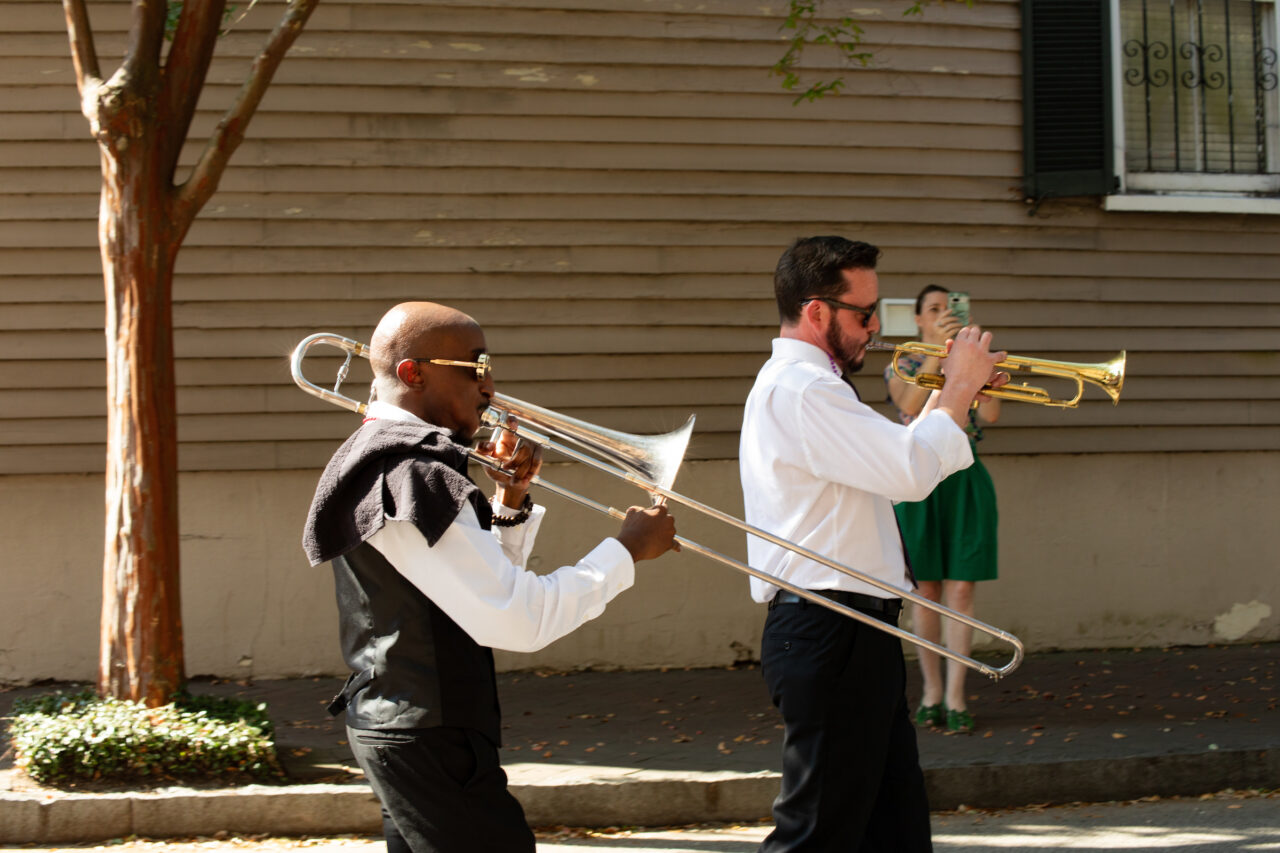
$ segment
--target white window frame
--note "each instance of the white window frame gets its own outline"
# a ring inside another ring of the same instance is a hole
[[[1234,175],[1184,173],[1127,173],[1123,72],[1124,64],[1119,5],[1125,0],[1110,0],[1112,69],[1114,161],[1118,182],[1117,190],[1104,198],[1104,210],[1280,214],[1280,121],[1275,99],[1267,110],[1268,174]],[[1270,8],[1269,21],[1273,47],[1280,47],[1280,0],[1253,0]],[[1273,98],[1280,99],[1279,91]]]

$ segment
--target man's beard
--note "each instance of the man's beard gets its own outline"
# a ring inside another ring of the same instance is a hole
[[[865,352],[855,355],[858,346],[851,343],[836,324],[832,323],[829,327],[826,337],[826,342],[832,357],[846,374],[854,374],[862,369]]]

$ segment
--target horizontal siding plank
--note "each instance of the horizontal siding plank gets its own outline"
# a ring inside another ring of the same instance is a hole
[[[549,295],[537,300],[510,300],[499,291],[490,298],[451,299],[449,304],[482,320],[487,327],[525,324],[535,327],[571,324],[582,326],[635,325],[656,326],[691,326],[691,318],[714,316],[718,326],[759,328],[772,322],[776,310],[772,299],[750,298],[717,299],[711,296],[683,299],[673,295],[658,299],[614,299],[578,298],[569,306]],[[1000,333],[1042,328],[1051,317],[1057,331],[1065,329],[1280,329],[1280,305],[1201,303],[1164,304],[1044,301],[1032,313],[1019,303],[988,301],[974,302],[973,321]],[[175,328],[206,330],[264,328],[306,325],[318,327],[347,322],[354,316],[378,317],[390,307],[386,299],[352,300],[336,304],[288,301],[226,302],[205,301],[183,304],[175,311]],[[0,330],[72,329],[97,330],[104,324],[101,304],[82,302],[12,304],[0,316]]]
[[[387,245],[484,242],[496,228],[520,229],[519,240],[532,244],[564,242],[564,233],[553,223],[566,222],[584,243],[618,239],[614,222],[634,223],[649,241],[687,222],[755,223],[772,214],[784,222],[829,221],[849,215],[849,200],[769,196],[754,205],[747,196],[705,194],[678,199],[682,222],[666,222],[676,201],[670,196],[637,191],[615,195],[575,195],[556,198],[522,192],[491,196],[425,195],[271,195],[219,195],[190,237],[187,245],[250,245],[267,240],[281,244],[334,245],[334,231],[344,236],[344,243]],[[85,218],[95,207],[87,198],[60,196],[26,207],[28,216],[0,215],[0,221],[13,223],[0,230],[0,237],[16,246],[31,245],[30,238],[41,234],[41,245],[55,246],[82,241],[86,226],[96,235],[96,221]],[[895,223],[919,222],[959,234],[962,228],[946,229],[947,218],[933,199],[901,200],[880,199],[867,201],[879,211],[882,231],[892,240]],[[945,208],[970,224],[1022,226],[1026,217],[1005,202],[952,200]],[[1062,248],[1098,243],[1097,237],[1082,229],[1078,236],[1023,226],[1018,237]],[[1145,239],[1141,232],[1127,237],[1138,241],[1135,251],[1162,245],[1160,234]],[[1227,242],[1258,251],[1270,249],[1248,234]]]
[[[275,442],[245,442],[208,444],[184,443],[179,446],[179,467],[184,471],[322,469],[343,438],[326,437],[322,439]],[[34,455],[29,447],[0,445],[0,470],[14,474],[37,474],[102,473],[105,469],[105,443],[56,446],[56,452]]]
[[[1243,422],[1273,423],[1280,398],[1275,377],[1163,378],[1129,377],[1119,403],[1113,406],[1097,387],[1086,382],[1081,415],[1009,403],[1013,410],[1001,420],[1001,426],[1058,426],[1086,427],[1124,422],[1144,426],[1199,422],[1195,418],[1216,418],[1223,403]],[[707,406],[741,406],[755,378],[744,373],[718,378],[662,378],[630,380],[621,372],[615,376],[580,381],[503,379],[498,387],[503,394],[557,410],[585,404],[623,409],[659,407],[695,412]],[[325,411],[327,406],[302,392],[284,376],[272,383],[234,386],[187,386],[177,395],[180,415]],[[6,390],[7,411],[0,421],[51,418],[74,419],[105,416],[105,393],[101,387]],[[1074,381],[1020,375],[1015,380],[1041,388],[1057,399],[1070,399],[1076,392]],[[876,376],[860,378],[856,384],[863,399],[873,404],[885,403],[887,395],[877,371]],[[369,383],[351,379],[341,389],[349,398],[365,401]],[[334,374],[309,365],[308,377],[325,387],[331,387]]]
[[[571,352],[586,354],[630,352],[634,353],[681,352],[767,351],[774,329],[730,329],[717,333],[714,340],[708,340],[705,334],[683,328],[649,328],[617,326],[600,329],[585,329],[578,327],[548,327],[515,330],[492,326],[487,327],[488,344],[494,352],[522,353]],[[174,337],[177,358],[222,358],[229,352],[251,357],[288,353],[298,341],[315,331],[314,327],[251,330],[233,329],[215,331],[189,329]],[[92,358],[101,354],[103,348],[102,333],[87,330],[38,333],[18,331],[7,333],[4,355],[26,358]],[[344,329],[329,329],[341,334]]]
[[[809,121],[793,117],[773,120],[732,118],[561,115],[552,123],[543,115],[382,114],[374,104],[368,106],[378,116],[344,114],[298,117],[264,115],[252,123],[254,139],[288,141],[302,139],[342,140],[355,147],[363,142],[430,141],[500,142],[521,139],[534,143],[601,143],[755,147],[793,144],[798,138],[815,147],[845,146],[851,141],[845,123]],[[1020,152],[1022,131],[1016,123],[1000,127],[918,121],[883,121],[860,129],[856,140],[858,149],[926,149],[942,128],[959,151]],[[8,140],[50,142],[88,137],[83,124],[70,117],[8,112],[0,115],[13,130],[5,133]],[[221,117],[218,113],[198,116],[192,131],[197,139],[205,139]],[[348,110],[369,99],[368,93],[352,93]],[[314,108],[316,93],[310,90],[302,95]],[[387,103],[395,103],[399,93],[391,92]],[[696,103],[689,104],[691,114]]]
[[[186,245],[194,248],[217,245],[368,245],[405,246],[495,245],[495,233],[504,234],[510,245],[601,245],[620,238],[616,222],[627,222],[630,245],[659,242],[676,247],[695,239],[757,244],[768,238],[784,246],[775,226],[757,224],[773,215],[798,227],[832,225],[851,211],[848,199],[815,200],[801,196],[752,196],[705,193],[678,200],[680,220],[672,218],[673,196],[648,192],[551,196],[512,189],[506,195],[272,194],[221,194],[195,227]],[[1142,253],[1206,254],[1193,240],[1170,243],[1168,229],[1145,227],[1143,221],[1104,237],[1084,223],[1045,226],[1029,222],[1005,201],[867,198],[859,202],[879,212],[876,223],[845,223],[848,227],[873,236],[887,253],[896,248],[973,249],[996,248],[1088,252],[1107,258]],[[21,197],[0,195],[15,202],[0,214],[0,243],[13,248],[75,246],[96,240],[95,201],[89,196],[47,196],[33,204],[21,204]],[[1280,255],[1279,225],[1274,233],[1269,229],[1221,234],[1212,248],[1217,257]],[[722,222],[726,227],[713,233],[690,233],[689,223]],[[977,225],[1001,226],[1001,230],[972,233]],[[966,224],[952,225],[960,217]]]
[[[641,64],[615,65],[607,60],[566,64],[555,57],[521,69],[506,63],[467,63],[445,60],[406,62],[400,59],[344,57],[342,63],[308,55],[290,55],[275,77],[279,85],[312,88],[349,86],[358,81],[386,87],[397,86],[447,93],[465,109],[467,97],[501,91],[520,96],[531,92],[608,93],[619,97],[652,92],[658,79],[664,92],[700,95],[765,96],[781,101],[777,109],[805,110],[796,116],[828,120],[845,115],[846,104],[792,105],[793,95],[781,91],[779,81],[758,64],[706,67],[686,65],[675,68]],[[862,96],[901,99],[904,107],[920,99],[967,99],[995,110],[995,104],[1017,104],[1021,98],[1021,83],[1016,75],[949,75],[926,69],[880,73],[867,69],[847,69]],[[50,56],[37,58],[0,58],[0,85],[29,90],[12,96],[16,110],[18,97],[25,105],[40,96],[55,104],[76,92],[65,40]],[[223,86],[240,86],[249,64],[247,57],[236,61],[215,61],[210,80]],[[280,108],[268,93],[263,116]],[[782,54],[781,44],[769,64]],[[511,71],[524,72],[519,78]]]
[[[753,55],[751,65],[768,67],[779,47],[785,48],[785,33],[780,32],[782,9],[766,14],[682,15],[637,9],[565,14],[545,9],[523,10],[500,3],[489,9],[468,10],[429,5],[415,8],[384,6],[374,10],[356,9],[354,15],[342,4],[321,4],[291,52],[294,56],[318,53],[339,58],[350,55],[465,58],[474,61],[521,61],[552,46],[551,55],[568,62],[609,60],[600,44],[621,46],[615,61],[624,63],[668,56],[673,64],[718,64],[717,49],[746,53],[767,50],[772,59],[761,64]],[[949,20],[936,16],[914,20],[891,16],[869,16],[864,47],[875,54],[877,66],[899,67],[893,60],[910,51],[932,48],[936,58],[937,48],[948,48],[948,55],[985,54],[1002,59],[1019,49],[1018,31],[1006,20],[972,14]],[[20,29],[28,33],[20,46],[0,42],[0,51],[7,55],[56,55],[59,34],[65,52],[65,28],[60,15],[50,15],[48,8],[25,14],[23,6],[6,3],[7,41]],[[220,55],[251,58],[279,17],[267,6],[241,19],[221,40]],[[91,20],[95,33],[104,42],[123,39],[129,20],[115,7],[91,4]],[[814,49],[805,60],[814,67],[839,67],[839,53]],[[501,28],[493,25],[495,13],[503,18]]]
[[[1065,453],[1125,453],[1193,451],[1198,452],[1241,452],[1261,450],[1271,451],[1280,450],[1280,427],[1223,426],[1217,429],[1210,426],[1157,427],[1138,429],[1125,426],[1082,430],[1065,427],[1057,429],[1027,429],[991,430],[983,443],[982,453],[1024,454]]]
[[[397,302],[415,299],[471,303],[477,293],[499,293],[502,301],[663,298],[748,299],[758,301],[762,320],[774,321],[770,271],[765,266],[753,273],[643,274],[620,270],[602,275],[474,273],[457,274],[391,273],[283,275],[179,273],[175,281],[176,315],[180,327],[185,306],[208,302],[311,301],[334,303],[353,299],[378,304],[377,315],[366,319],[371,327],[384,310]],[[988,310],[987,305],[1015,301],[1025,306],[1015,323],[1047,317],[1044,303],[1094,303],[1104,307],[1110,303],[1165,301],[1170,304],[1205,304],[1204,282],[1155,279],[996,276],[954,272],[945,276],[919,274],[906,270],[881,275],[881,297],[913,298],[922,287],[940,279],[956,289],[972,292],[975,312]],[[8,304],[92,302],[101,306],[103,285],[100,269],[83,274],[7,275],[0,269],[0,300]],[[1275,305],[1276,284],[1271,278],[1213,283],[1214,304]],[[353,318],[343,315],[341,325],[349,325]]]
[[[763,350],[749,352],[596,354],[587,360],[576,354],[548,355],[494,354],[499,391],[520,397],[528,387],[552,387],[557,399],[571,400],[583,381],[660,380],[674,384],[687,379],[751,380],[768,354]],[[1272,400],[1280,396],[1280,352],[1245,352],[1233,353],[1196,353],[1194,360],[1177,353],[1129,353],[1125,399],[1186,399],[1207,400],[1244,397]],[[182,396],[208,386],[258,386],[294,388],[285,357],[261,358],[223,357],[177,359],[175,366]],[[62,389],[93,389],[95,394],[105,395],[105,361],[99,358],[74,361],[37,360],[0,360],[0,390],[60,394]],[[855,381],[864,400],[882,401],[885,393],[880,378],[886,357],[873,354]],[[331,386],[342,359],[323,357],[327,348],[314,348],[304,364],[305,375],[318,385]],[[363,397],[371,374],[363,360],[356,360],[344,389],[349,396]],[[1103,360],[1100,353],[1066,351],[1026,354],[1088,364]],[[9,416],[25,416],[21,409],[10,405]]]
[[[396,29],[412,28],[426,23],[435,24],[443,14],[470,14],[491,25],[493,13],[543,13],[556,18],[560,25],[552,32],[564,30],[564,12],[574,13],[566,19],[574,22],[589,13],[640,14],[678,21],[686,19],[756,18],[775,23],[781,10],[767,5],[747,6],[736,0],[701,0],[695,5],[679,0],[496,0],[379,0],[375,2],[344,2],[333,0],[320,5],[312,18],[308,29],[361,30],[385,30],[394,22]],[[1020,19],[1016,0],[988,0],[970,9],[954,9],[946,5],[927,9],[927,14],[908,22],[907,26],[920,26],[919,22],[942,23],[955,26],[1017,27]],[[62,32],[64,25],[60,7],[31,0],[6,0],[7,29],[11,32]],[[89,4],[95,28],[125,30],[128,24],[128,0],[94,0]],[[242,17],[236,14],[236,30],[269,30],[280,13],[272,6],[263,6]],[[902,3],[866,2],[855,13],[860,20],[893,22],[901,13]]]
[[[620,95],[651,92],[656,88],[667,93],[700,94],[749,94],[777,98],[792,108],[795,95],[781,91],[779,79],[753,60],[702,66],[681,64],[682,56],[664,57],[668,64],[657,65],[658,57],[639,55],[632,64],[616,64],[605,57],[572,61],[549,51],[530,63],[449,61],[440,57],[425,57],[409,62],[346,53],[341,67],[309,55],[292,55],[282,66],[277,79],[287,86],[344,86],[355,82],[388,86],[427,86],[459,93],[553,91],[570,93],[605,92]],[[873,67],[844,69],[860,94],[875,97],[901,96],[907,103],[919,98],[977,98],[988,104],[1019,102],[1022,88],[1015,69],[1001,67],[997,73],[952,75],[928,67]],[[235,85],[244,76],[244,63],[221,61],[212,68],[213,79],[223,85]],[[845,114],[848,105],[832,102],[805,106],[815,119]],[[54,85],[58,79],[35,80],[21,67],[11,73],[17,84]],[[780,43],[765,65],[779,58],[784,48]]]
[[[554,143],[542,141],[424,140],[384,140],[373,146],[361,141],[333,140],[263,140],[254,136],[243,143],[235,156],[238,164],[310,165],[373,168],[525,167],[554,169],[573,168],[660,170],[776,172],[789,170],[809,173],[829,169],[835,173],[850,168],[850,151],[843,146],[805,147],[801,158],[793,147],[745,144],[731,146],[683,145],[662,143],[636,144],[625,142]],[[856,161],[860,172],[900,175],[1007,176],[1019,169],[1021,158],[1017,151],[911,149],[896,147],[884,149],[861,148]],[[96,147],[86,139],[82,141],[51,141],[38,145],[0,140],[0,168],[35,167],[98,167]],[[190,150],[179,160],[184,167],[193,165],[197,154]]]
[[[216,242],[221,222],[199,224],[179,258],[179,271],[197,273],[400,273],[611,275],[623,265],[628,273],[668,274],[679,268],[691,274],[725,272],[766,275],[791,237],[769,225],[725,224],[712,233],[675,222],[633,231],[630,244],[610,242],[610,228],[569,222],[543,223],[526,228],[497,222],[476,224],[468,230],[458,223],[423,223],[421,242],[453,233],[460,237],[447,245],[368,245],[348,236],[349,245],[282,245],[284,228],[263,227],[272,237],[261,248],[234,241]],[[971,274],[1017,276],[1055,269],[1073,277],[1097,276],[1103,283],[1111,271],[1124,277],[1209,282],[1236,279],[1266,280],[1277,266],[1275,255],[1159,252],[1155,250],[1105,253],[1036,245],[1017,245],[963,246],[933,245],[926,236],[900,231],[901,242],[880,239],[878,232],[862,227],[840,228],[837,223],[812,223],[800,233],[847,233],[876,241],[885,252],[879,274],[888,281],[901,270],[948,279],[960,268]],[[91,238],[79,247],[68,238],[66,246],[34,249],[7,247],[7,270],[10,275],[90,275],[99,269],[100,259]],[[741,246],[679,245],[691,239],[726,241],[736,236]],[[530,228],[537,228],[544,237],[531,246]],[[72,227],[72,232],[91,230],[91,222]],[[365,226],[351,225],[352,233]]]
[[[709,100],[703,93],[627,93],[624,97],[614,92],[543,90],[514,93],[498,90],[422,87],[420,80],[407,87],[353,85],[348,78],[346,85],[272,85],[270,102],[253,120],[254,136],[261,138],[330,138],[346,135],[359,139],[430,138],[446,118],[452,135],[459,135],[483,119],[499,128],[498,120],[546,117],[626,120],[632,128],[641,121],[680,120],[780,122],[806,135],[822,130],[835,132],[847,117],[797,109],[788,98],[770,94],[749,95],[730,90]],[[1022,112],[1017,101],[996,102],[976,90],[968,97],[860,97],[857,112],[861,122],[965,126],[983,124],[1020,128]],[[13,87],[0,99],[0,119],[7,139],[64,139],[87,135],[87,121],[76,112],[49,113],[60,95],[74,100],[75,90],[73,86]],[[233,100],[239,86],[208,87],[193,129],[196,138],[204,138]],[[317,92],[324,92],[325,112],[316,112]]]
[[[1066,410],[1019,404],[1014,412],[1003,414],[999,432],[1020,429],[1077,430],[1086,434],[1094,430],[1125,428],[1156,432],[1164,428],[1183,429],[1193,426],[1232,428],[1256,427],[1265,432],[1280,429],[1280,401],[1215,400],[1213,406],[1177,401],[1127,401],[1116,407],[1103,399],[1083,400],[1077,409]],[[314,411],[194,413],[178,416],[177,432],[181,442],[214,443],[221,441],[279,441],[315,439],[350,433],[358,424],[351,414],[331,405]],[[89,444],[104,438],[106,426],[105,417],[83,416],[75,418],[52,418],[44,420],[12,419],[4,420],[4,443],[9,446],[43,446],[57,444]],[[690,414],[689,406],[657,404],[610,408],[564,407],[562,413],[598,425],[642,434],[668,431],[679,426]],[[707,403],[694,408],[700,432],[735,432],[741,427],[742,409],[739,403],[715,405]]]
[[[695,325],[647,326],[628,324],[620,317],[616,325],[587,327],[568,325],[545,325],[532,328],[487,324],[486,331],[490,351],[507,355],[554,354],[683,353],[700,356],[704,353],[745,352],[767,353],[777,326],[709,327]],[[1157,353],[1157,358],[1190,354],[1197,357],[1206,352],[1256,352],[1270,364],[1276,335],[1275,329],[1220,330],[1212,329],[1184,329],[1176,334],[1177,349],[1171,349],[1171,335],[1167,329],[1104,329],[1082,328],[1023,328],[1000,331],[1000,346],[1015,354],[1048,357],[1056,353],[1083,352],[1108,357],[1125,348],[1134,360],[1146,353]],[[174,336],[177,358],[224,358],[229,353],[242,357],[265,357],[288,354],[297,342],[319,329],[358,338],[368,334],[372,322],[356,329],[314,325],[300,328],[272,327],[257,329],[182,329]],[[0,359],[89,359],[101,357],[104,347],[101,330],[6,331]]]
[[[547,197],[586,195],[656,195],[673,196],[739,194],[745,197],[822,196],[828,193],[868,198],[987,199],[1008,201],[1010,194],[1006,179],[977,177],[936,176],[926,184],[905,183],[898,176],[791,172],[726,174],[679,171],[564,168],[551,169],[513,168],[377,169],[314,167],[231,167],[223,178],[217,196],[200,218],[216,214],[218,209],[261,199],[269,203],[260,215],[276,214],[295,205],[270,199],[291,195],[344,198],[357,205],[363,197],[508,195],[532,192]],[[95,168],[24,168],[0,170],[0,193],[9,197],[0,202],[0,217],[13,218],[25,203],[64,203],[81,212],[96,211],[101,172]]]
[[[1177,452],[1192,449],[1196,452],[1280,451],[1280,428],[1205,427],[1155,428],[1138,430],[1128,427],[1088,430],[1005,430],[997,447],[992,437],[984,441],[982,454],[1129,453]],[[255,470],[321,470],[350,429],[342,429],[332,438],[273,442],[201,443],[182,444],[178,453],[182,471]],[[104,470],[105,447],[101,445],[61,445],[46,464],[27,447],[0,446],[0,470],[17,474],[100,473]],[[738,441],[736,433],[697,433],[685,459],[723,459],[736,457]],[[678,477],[674,487],[679,492],[683,485]],[[547,498],[535,493],[535,500],[546,502]]]
[[[644,274],[617,270],[605,276],[531,273],[477,273],[455,274],[391,273],[283,275],[179,273],[174,286],[180,323],[183,305],[213,301],[384,301],[382,310],[399,301],[423,298],[448,301],[473,300],[476,293],[500,292],[502,300],[668,298],[679,295],[711,299],[759,299],[762,313],[772,302],[770,276],[767,266],[750,273]],[[943,277],[951,287],[972,292],[976,312],[993,303],[1017,301],[1026,306],[1026,316],[1044,316],[1043,303],[1108,303],[1166,301],[1170,304],[1204,303],[1204,283],[1196,280],[1182,282],[1159,279],[993,276],[954,272]],[[80,275],[6,275],[0,269],[0,300],[10,304],[57,302],[102,302],[102,277],[99,269]],[[1275,281],[1264,277],[1255,280],[1215,281],[1212,292],[1217,304],[1275,304]],[[881,296],[914,298],[919,289],[940,277],[905,271],[881,274]]]
[[[739,374],[726,377],[673,377],[631,380],[619,375],[592,381],[535,381],[503,377],[499,387],[501,393],[556,410],[588,402],[592,405],[625,408],[641,406],[685,407],[691,412],[705,405],[743,405],[754,381],[754,374]],[[1202,401],[1230,401],[1267,407],[1280,402],[1280,386],[1275,377],[1180,378],[1159,379],[1144,376],[1129,380],[1122,394],[1121,404],[1177,401],[1198,407]],[[180,413],[208,413],[246,411],[288,412],[302,410],[309,398],[292,384],[281,383],[264,388],[187,388],[179,397]],[[1075,394],[1074,381],[1019,374],[1015,381],[1045,388],[1052,396],[1067,399]],[[1111,405],[1100,389],[1086,382],[1084,400],[1091,404]],[[881,379],[871,379],[865,401],[882,401],[887,397]],[[346,395],[364,401],[369,384],[352,381],[344,386]],[[1055,417],[1047,415],[1027,422],[1036,425],[1048,425]],[[1096,416],[1113,420],[1115,416],[1101,413]],[[1020,426],[1024,418],[1009,421]],[[1093,423],[1074,424],[1089,427]]]
[[[619,378],[574,382],[537,382],[503,381],[502,388],[504,394],[556,409],[587,401],[593,405],[626,408],[658,406],[694,408],[699,405],[739,405],[745,400],[753,378],[737,376],[732,378],[650,379],[629,381]],[[270,386],[206,387],[186,387],[177,397],[179,415],[292,413],[321,410],[330,405],[307,395],[291,382],[281,382]],[[10,391],[5,395],[10,412],[21,413],[22,418],[62,418],[105,417],[106,396],[101,389],[32,390]],[[351,381],[344,385],[344,393],[362,401],[367,398],[368,384]],[[321,376],[317,383],[331,388],[333,373],[326,380]],[[0,421],[15,419],[5,415]]]

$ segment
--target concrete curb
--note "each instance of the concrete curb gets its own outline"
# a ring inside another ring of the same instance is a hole
[[[1227,789],[1270,788],[1280,784],[1280,749],[1252,749],[1235,751],[1224,750],[1207,753],[1189,753],[1001,765],[969,765],[925,770],[931,807],[939,811],[963,806],[997,808],[1043,803],[1100,802],[1155,796],[1197,795]]]
[[[535,784],[512,783],[511,790],[522,804],[530,825],[605,826],[617,825],[658,826],[713,821],[733,821],[767,817],[779,788],[781,774],[774,772],[740,773],[726,772],[706,773],[642,771],[632,777],[604,776],[593,778],[579,777]]]
[[[154,792],[95,794],[61,794],[10,792],[0,795],[0,843],[94,841],[132,835],[156,838],[212,834],[222,830],[238,833],[269,833],[291,835],[310,835],[381,831],[380,811],[372,791],[364,785],[300,785],[281,787],[253,785],[240,788],[205,790],[175,788]]]
[[[0,843],[46,843],[94,841],[131,835],[157,838],[214,834],[218,831],[291,835],[376,834],[382,830],[377,800],[363,784],[315,785],[255,786],[231,789],[203,790],[176,788],[156,792],[103,794],[5,792],[0,795]],[[1038,763],[936,767],[925,770],[934,809],[952,809],[962,804],[977,807],[1009,807],[1037,803],[1121,800],[1153,795],[1199,794],[1230,788],[1273,787],[1280,778],[1280,750],[1261,749]],[[732,821],[767,817],[779,784],[779,773],[699,773],[614,770],[578,767],[539,773],[536,780],[524,781],[513,767],[511,787],[533,825],[667,825],[709,821]]]

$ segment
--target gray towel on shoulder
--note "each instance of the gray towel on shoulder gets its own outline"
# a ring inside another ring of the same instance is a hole
[[[470,501],[483,528],[489,529],[492,513],[488,500],[466,473],[467,449],[453,442],[447,432],[434,426],[377,419],[366,422],[338,449],[320,478],[303,533],[303,546],[311,565],[319,565],[354,549],[380,529],[388,518],[413,522],[433,547],[456,517],[464,501]]]

